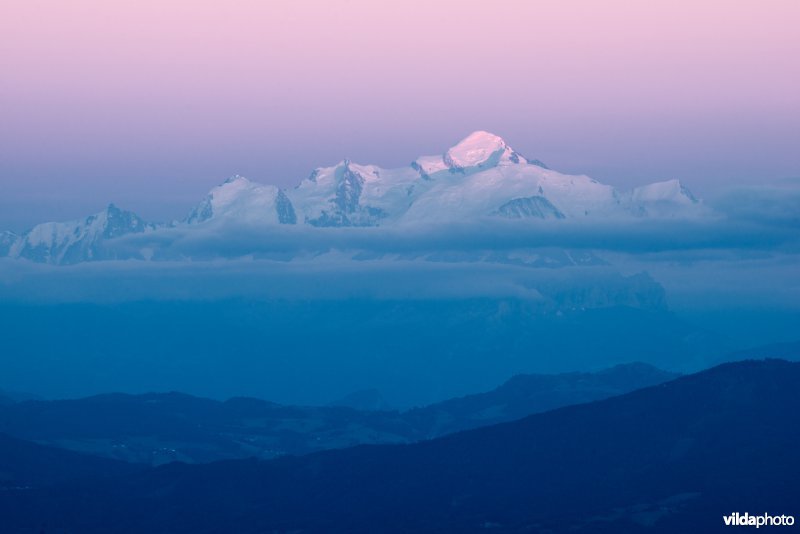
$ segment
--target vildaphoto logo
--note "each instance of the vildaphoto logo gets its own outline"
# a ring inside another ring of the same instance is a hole
[[[741,514],[736,512],[726,516],[723,516],[723,520],[726,526],[754,526],[757,528],[764,526],[793,526],[795,522],[794,516],[784,515],[772,516],[768,514],[758,515],[751,515],[748,513]]]

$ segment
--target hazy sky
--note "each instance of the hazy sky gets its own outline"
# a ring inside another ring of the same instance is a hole
[[[291,187],[317,166],[333,164],[344,157],[388,167],[405,165],[421,154],[440,152],[474,129],[486,129],[501,135],[517,150],[564,172],[584,173],[621,187],[676,176],[703,196],[728,183],[762,183],[800,175],[800,2],[660,1],[511,1],[503,2],[409,1],[324,1],[3,0],[0,11],[0,227],[20,230],[42,220],[73,218],[97,211],[110,201],[155,220],[179,218],[213,186],[233,174]]]

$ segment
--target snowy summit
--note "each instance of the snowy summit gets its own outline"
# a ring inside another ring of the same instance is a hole
[[[527,158],[509,146],[501,137],[485,131],[475,131],[440,154],[419,157],[406,167],[391,169],[344,160],[334,166],[318,168],[291,190],[257,183],[240,176],[234,176],[212,189],[179,225],[187,229],[233,221],[279,228],[284,225],[307,225],[313,227],[363,227],[430,224],[498,218],[531,220],[562,219],[595,220],[599,218],[631,219],[652,218],[690,218],[707,215],[710,211],[677,180],[649,184],[630,191],[621,191],[585,176],[564,174],[550,169],[539,160]],[[80,221],[40,224],[19,237],[6,231],[0,240],[0,254],[49,263],[63,263],[108,258],[102,242],[131,233],[157,231],[157,226],[146,223],[134,214],[110,205],[106,210]]]

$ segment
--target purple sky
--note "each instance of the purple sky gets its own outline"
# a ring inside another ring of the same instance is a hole
[[[0,8],[0,228],[19,230],[43,220],[73,218],[97,211],[110,201],[156,220],[179,218],[213,186],[235,172],[257,180],[291,187],[317,166],[333,164],[344,157],[388,167],[406,165],[418,155],[442,151],[473,130],[484,129],[501,135],[517,150],[564,172],[584,173],[620,187],[675,177],[703,196],[728,183],[757,183],[800,176],[800,133],[800,2],[687,1],[395,2],[355,1],[321,2],[98,0],[6,0]]]

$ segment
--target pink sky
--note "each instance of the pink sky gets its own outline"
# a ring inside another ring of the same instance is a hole
[[[524,154],[540,158],[561,171],[586,173],[623,187],[649,179],[678,177],[700,190],[727,182],[800,176],[797,146],[800,135],[800,2],[661,1],[509,2],[246,1],[6,0],[0,6],[0,97],[3,127],[0,131],[0,180],[6,189],[0,204],[0,226],[34,223],[25,214],[76,216],[112,200],[150,216],[177,217],[212,185],[237,172],[265,182],[292,185],[317,166],[331,164],[346,156],[387,166],[405,165],[419,154],[441,151],[474,129],[493,130]]]

